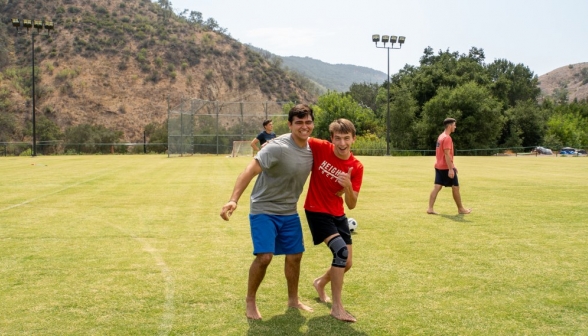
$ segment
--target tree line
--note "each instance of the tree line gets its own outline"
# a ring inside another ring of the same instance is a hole
[[[557,94],[552,97],[541,97],[537,76],[525,64],[515,64],[502,58],[486,64],[483,49],[471,48],[467,54],[440,50],[435,54],[431,47],[426,47],[417,67],[408,64],[384,83],[354,83],[347,92],[328,92],[320,96],[313,105],[316,115],[314,137],[329,138],[328,124],[336,118],[346,118],[352,120],[357,128],[359,149],[376,148],[376,152],[361,152],[378,156],[386,146],[386,139],[395,150],[432,150],[442,127],[442,120],[449,116],[458,119],[458,130],[453,136],[461,149],[485,149],[542,146],[556,150],[565,146],[580,148],[588,148],[588,104],[586,100],[569,102],[566,95]],[[89,144],[103,142],[113,143],[121,140],[122,132],[95,125],[79,125],[70,127],[63,132],[47,118],[41,115],[38,121],[37,129],[39,141],[63,140],[67,142]],[[150,125],[145,129],[148,142],[165,144],[167,140],[167,123]],[[0,142],[9,140],[12,120],[3,120],[0,130]],[[390,139],[386,138],[388,105],[390,113]],[[284,107],[285,114],[292,105],[287,103]]]
[[[321,124],[323,119],[330,120],[336,117],[346,117],[354,121],[358,127],[358,135],[386,139],[386,116],[389,105],[391,123],[389,140],[392,148],[420,150],[432,149],[442,128],[442,121],[447,117],[457,118],[458,131],[452,136],[462,149],[506,148],[540,146],[556,149],[566,146],[588,147],[588,104],[587,100],[568,102],[567,96],[542,97],[537,76],[524,64],[515,64],[505,59],[499,59],[486,64],[484,50],[474,47],[466,54],[440,50],[436,55],[431,47],[426,47],[418,66],[407,65],[383,84],[354,83],[346,93],[329,92],[318,99],[319,114],[316,134],[325,137],[325,125]],[[388,98],[388,85],[391,93]]]

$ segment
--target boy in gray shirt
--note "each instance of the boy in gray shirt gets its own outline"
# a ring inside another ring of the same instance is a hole
[[[288,122],[291,133],[278,137],[263,148],[259,152],[237,179],[230,200],[223,206],[220,214],[223,219],[228,221],[230,216],[237,207],[238,200],[253,178],[259,175],[252,191],[250,201],[250,213],[249,217],[255,258],[249,270],[248,286],[246,302],[246,316],[251,319],[262,319],[256,304],[256,294],[274,255],[285,255],[285,272],[288,289],[288,306],[308,311],[313,309],[300,302],[298,295],[298,286],[302,254],[304,250],[302,228],[296,205],[312,166],[312,154],[308,145],[308,140],[314,127],[314,119],[313,110],[305,104],[298,104],[289,111]]]

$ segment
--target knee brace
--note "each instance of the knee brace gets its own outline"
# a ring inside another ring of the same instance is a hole
[[[328,241],[328,246],[331,250],[333,254],[332,266],[341,268],[345,268],[347,263],[348,255],[348,250],[345,242],[341,236],[337,236]]]

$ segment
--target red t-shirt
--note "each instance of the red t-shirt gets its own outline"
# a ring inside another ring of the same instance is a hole
[[[360,161],[354,158],[353,154],[346,160],[339,159],[334,153],[334,145],[328,141],[314,138],[309,138],[308,142],[312,151],[313,159],[313,165],[310,183],[304,207],[308,211],[324,213],[330,214],[336,216],[343,216],[345,213],[343,204],[345,198],[335,195],[344,188],[336,180],[337,176],[342,173],[346,173],[352,168],[351,176],[352,188],[355,192],[359,192],[362,182],[364,168]]]
[[[454,152],[452,138],[444,132],[439,135],[436,145],[436,159],[435,168],[442,170],[448,170],[449,168],[447,162],[445,158],[445,154],[444,150],[449,148],[449,154],[452,162],[453,162]]]

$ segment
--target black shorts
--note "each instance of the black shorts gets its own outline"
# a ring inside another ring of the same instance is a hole
[[[351,245],[352,243],[351,235],[346,216],[335,216],[324,213],[312,212],[305,210],[306,216],[313,239],[314,245],[319,245],[328,237],[334,234],[339,234],[343,239],[347,245]]]
[[[459,185],[457,173],[457,172],[454,168],[454,179],[448,177],[449,170],[442,170],[435,168],[435,180],[434,184],[443,186],[448,187],[454,186],[458,187]]]

